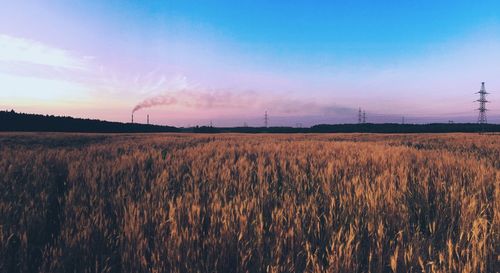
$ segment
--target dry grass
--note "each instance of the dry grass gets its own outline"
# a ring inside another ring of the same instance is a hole
[[[428,135],[378,135],[362,134],[326,135],[137,135],[1,134],[0,142],[0,272],[325,272],[497,272],[500,267],[500,136],[464,134]]]

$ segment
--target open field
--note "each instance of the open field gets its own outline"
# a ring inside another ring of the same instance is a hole
[[[0,272],[337,272],[499,272],[500,265],[500,135],[453,134],[390,135],[370,134],[290,135],[200,135],[178,134],[126,135],[0,133]]]

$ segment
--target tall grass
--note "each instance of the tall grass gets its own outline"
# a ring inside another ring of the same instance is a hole
[[[373,135],[367,134],[315,135],[123,135],[1,134],[0,142],[0,272],[482,272],[498,272],[500,267],[500,136],[464,134],[429,135]]]

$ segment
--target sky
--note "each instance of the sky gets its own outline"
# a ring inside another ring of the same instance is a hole
[[[128,122],[133,111],[135,121],[145,123],[148,113],[152,123],[179,126],[207,125],[211,122],[216,126],[263,126],[265,110],[269,113],[270,126],[306,126],[323,123],[356,123],[359,107],[366,112],[368,122],[401,122],[403,115],[407,123],[449,122],[477,122],[478,92],[482,82],[486,82],[489,102],[488,122],[500,124],[500,2],[491,0],[475,1],[169,1],[86,0],[15,1],[5,0],[0,11],[0,109]]]

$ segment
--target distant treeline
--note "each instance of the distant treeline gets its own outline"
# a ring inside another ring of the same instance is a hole
[[[144,124],[128,123],[112,122],[97,120],[47,115],[17,113],[13,111],[0,111],[0,131],[24,131],[47,132],[78,132],[101,133],[130,133],[153,132],[180,132],[179,128],[168,126],[148,125]]]
[[[178,128],[170,126],[149,125],[134,123],[125,123],[67,117],[61,117],[49,115],[44,115],[17,113],[13,111],[0,111],[0,131],[28,131],[51,132],[84,132],[107,133],[133,133],[166,132],[207,133],[436,133],[459,132],[500,132],[500,125],[494,124],[458,123],[451,124],[447,123],[419,124],[400,124],[392,123],[374,124],[370,123],[364,124],[339,124],[329,125],[325,124],[317,125],[307,128],[281,127],[225,127],[219,128],[206,126],[187,128]]]
[[[320,133],[347,132],[359,132],[382,133],[437,133],[460,132],[500,132],[500,125],[496,124],[461,123],[442,123],[420,124],[402,124],[392,123],[374,124],[368,123],[366,124],[350,124],[328,125],[316,125],[310,128],[312,132]]]
[[[460,132],[500,132],[500,125],[496,124],[459,123],[450,124],[446,123],[420,124],[404,124],[388,123],[376,124],[369,123],[365,124],[339,124],[329,125],[325,124],[313,126],[309,128],[281,127],[233,127],[219,128],[202,126],[183,130],[188,130],[197,133],[228,133],[232,132],[237,133],[437,133]]]

